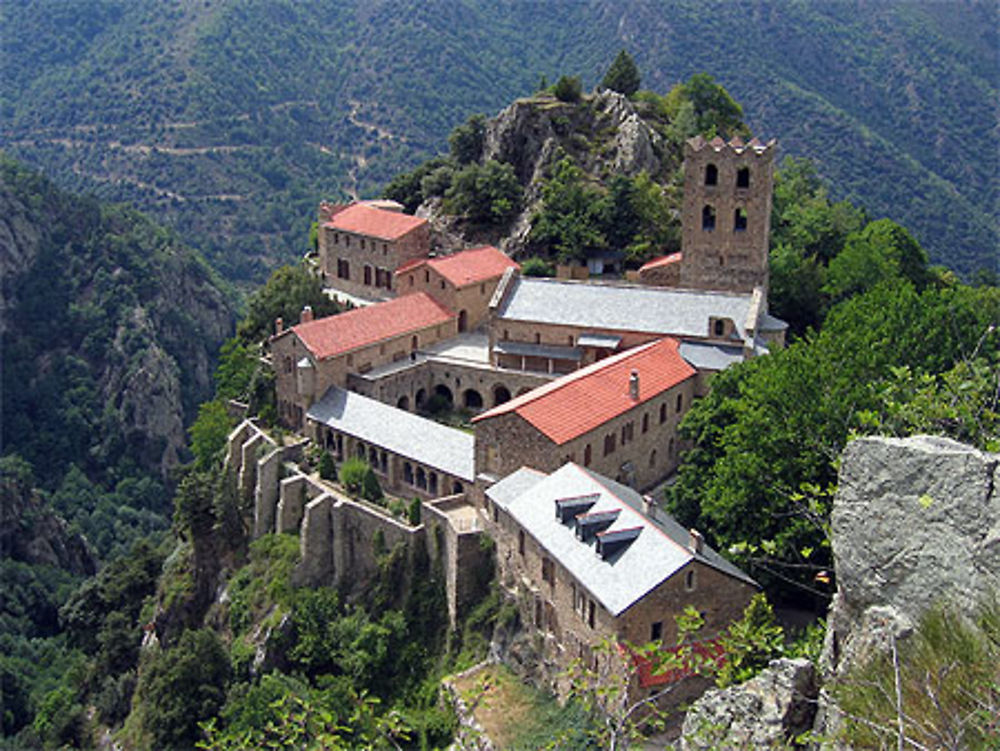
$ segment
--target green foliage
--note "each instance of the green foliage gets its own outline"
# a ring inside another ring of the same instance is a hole
[[[562,75],[554,85],[552,90],[557,99],[564,102],[573,103],[580,101],[582,94],[582,84],[579,76],[572,76]]]
[[[446,205],[452,212],[463,214],[471,222],[484,225],[502,225],[519,210],[523,191],[511,165],[489,160],[484,164],[470,163],[455,173],[451,185],[446,192]]]
[[[248,301],[246,315],[237,328],[238,337],[246,345],[258,343],[274,333],[275,320],[280,317],[288,327],[297,324],[304,306],[311,306],[315,319],[335,314],[340,311],[339,305],[324,294],[322,281],[303,264],[295,266],[283,266],[272,273],[266,284],[255,292]]]
[[[560,262],[583,261],[592,253],[602,249],[606,246],[606,239],[601,231],[602,195],[597,189],[585,183],[583,171],[574,164],[567,155],[556,162],[542,190],[543,210],[533,218],[530,238],[531,244],[544,246],[558,257]]]
[[[358,457],[350,457],[343,462],[340,468],[339,477],[340,483],[353,495],[360,496],[364,486],[366,476],[371,470],[369,466],[365,460]]]
[[[826,284],[823,291],[836,301],[870,290],[881,283],[898,279],[906,279],[919,289],[928,281],[927,255],[906,230],[887,218],[870,223],[862,230],[849,236],[843,250],[829,262]]]
[[[533,256],[526,259],[520,263],[522,275],[528,277],[551,277],[555,275],[555,268],[549,261],[537,256]]]
[[[630,54],[623,48],[615,58],[601,82],[602,87],[630,96],[638,91],[641,80],[639,70]]]
[[[484,141],[486,118],[481,114],[474,114],[463,124],[456,127],[451,133],[448,138],[451,156],[459,166],[479,161]]]
[[[407,508],[407,521],[412,526],[416,526],[421,523],[422,501],[418,498],[412,499]]]
[[[891,654],[881,655],[866,664],[858,666],[834,684],[832,692],[845,715],[844,740],[856,748],[876,748],[896,744],[901,723],[903,737],[916,747],[985,749],[995,747],[998,737],[996,723],[1000,710],[1000,643],[995,625],[1000,621],[1000,610],[995,603],[985,606],[976,624],[969,622],[954,608],[942,606],[930,610],[923,615],[913,634],[904,641],[893,642],[889,647],[897,653],[899,668],[898,683],[902,714],[897,713],[897,679]]]
[[[225,404],[219,400],[205,402],[200,406],[197,418],[190,428],[191,450],[194,455],[194,465],[196,469],[203,471],[218,467],[229,434],[235,426],[229,415]]]
[[[191,749],[201,735],[199,725],[217,714],[225,702],[225,689],[230,673],[229,661],[218,635],[210,629],[184,631],[176,647],[151,653],[141,672],[136,692],[141,709],[141,724],[143,732],[149,737],[152,747],[163,749]]]
[[[675,114],[679,114],[682,103],[687,102],[691,105],[699,132],[709,137],[719,135],[729,139],[734,135],[747,133],[742,120],[743,113],[740,105],[735,102],[727,91],[708,73],[695,73],[684,83],[677,86],[668,96],[669,105]]]
[[[85,710],[78,700],[77,692],[68,686],[63,685],[47,693],[40,703],[33,722],[33,729],[40,738],[47,749],[67,746],[79,747],[83,742],[86,723]]]
[[[773,611],[764,594],[759,592],[751,599],[740,620],[731,624],[719,639],[726,657],[716,676],[716,683],[721,688],[745,682],[767,666],[771,660],[781,655],[783,650],[783,631],[775,621]]]
[[[423,163],[411,172],[398,173],[387,185],[382,194],[385,198],[397,201],[404,206],[405,211],[412,214],[429,195],[424,193],[424,181],[432,175],[442,170],[449,175],[448,184],[450,184],[454,166],[451,161],[443,157],[435,157]],[[444,173],[440,173],[429,185],[435,191],[442,184]],[[434,191],[433,195],[439,195]]]
[[[832,309],[820,334],[762,358],[729,368],[713,377],[710,395],[697,401],[682,421],[681,432],[693,445],[684,455],[677,482],[667,490],[668,508],[684,524],[706,530],[716,545],[742,554],[764,580],[773,585],[795,581],[808,587],[813,573],[831,565],[827,533],[830,496],[820,490],[836,482],[835,462],[851,434],[873,430],[870,412],[884,404],[883,386],[895,368],[909,367],[913,374],[941,375],[977,350],[984,333],[1000,315],[1000,297],[994,288],[927,288],[919,293],[906,281],[879,287]]]
[[[298,538],[290,535],[269,534],[262,536],[249,545],[249,562],[232,577],[229,584],[229,627],[234,636],[243,636],[252,624],[259,621],[264,614],[276,606],[282,609],[290,608],[293,601],[293,590],[290,583],[292,574],[301,557]]]
[[[323,480],[333,481],[337,479],[337,471],[335,462],[332,453],[323,449],[320,454],[317,471]]]

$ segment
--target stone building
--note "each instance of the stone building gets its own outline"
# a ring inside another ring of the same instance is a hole
[[[594,650],[604,639],[624,646],[660,642],[669,647],[677,638],[675,616],[692,605],[706,621],[699,638],[709,641],[740,616],[758,587],[752,579],[705,544],[697,532],[683,529],[675,520],[633,490],[573,463],[548,474],[524,467],[486,489],[490,530],[496,540],[500,582],[522,603],[524,620],[543,637],[544,657],[561,667],[578,658],[589,664],[596,659]],[[648,669],[635,675],[634,692],[658,683]]]
[[[306,413],[306,432],[318,445],[331,452],[338,462],[353,456],[364,459],[376,473],[383,489],[404,497],[418,496],[427,499],[462,493],[474,480],[474,436],[468,432],[449,427],[367,397],[333,386]]]
[[[319,266],[324,280],[330,287],[367,300],[381,300],[395,296],[394,273],[397,268],[408,261],[426,256],[430,249],[430,230],[426,220],[385,208],[385,202],[358,202],[344,206],[320,205]]]
[[[738,137],[727,143],[717,137],[710,142],[697,135],[685,145],[682,239],[679,286],[689,289],[750,292],[759,287],[766,291],[768,283],[768,256],[775,142],[761,144],[756,138],[745,145]]]
[[[381,303],[313,321],[311,310],[305,309],[301,323],[291,328],[278,330],[270,340],[272,364],[276,379],[276,393],[279,418],[285,426],[303,428],[305,411],[332,386],[345,387],[350,373],[364,373],[378,366],[411,359],[418,348],[457,335],[457,316],[425,293],[418,292]]]
[[[766,312],[766,299],[761,288],[748,293],[703,291],[621,283],[593,283],[553,279],[525,278],[515,272],[506,274],[493,298],[489,328],[492,363],[502,368],[560,374],[571,372],[609,355],[668,335],[683,341],[681,354],[700,370],[718,371],[734,362],[768,352],[770,346],[782,346],[787,325]]]
[[[550,472],[567,462],[575,462],[637,488],[651,487],[669,474],[678,464],[679,450],[676,427],[696,395],[696,370],[681,357],[679,341],[666,337],[609,357],[524,394],[474,417],[477,471],[488,479],[499,479],[525,466]]]
[[[460,333],[477,328],[485,319],[488,313],[490,301],[499,282],[505,271],[510,268],[519,268],[518,264],[492,245],[460,251],[450,255],[417,259],[404,264],[395,272],[397,289],[403,293],[418,291],[425,292],[456,313]]]

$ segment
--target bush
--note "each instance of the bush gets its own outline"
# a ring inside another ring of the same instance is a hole
[[[355,456],[344,461],[341,466],[339,474],[339,479],[341,483],[349,493],[356,495],[360,495],[365,479],[365,475],[370,469],[367,463],[362,459]]]
[[[407,510],[407,520],[411,526],[418,526],[421,522],[421,514],[422,504],[420,498],[414,498],[410,503]]]
[[[378,502],[382,500],[384,496],[378,480],[373,470],[367,466],[362,482],[362,488],[361,493],[363,498],[371,502]]]
[[[325,450],[321,452],[318,463],[318,471],[321,478],[325,480],[332,481],[336,480],[337,472],[335,462],[331,453]]]
[[[582,93],[582,86],[581,79],[577,76],[570,76],[562,75],[552,89],[554,94],[559,100],[566,102],[577,102],[581,99]]]
[[[536,256],[525,259],[521,264],[521,272],[523,276],[532,277],[553,277],[555,272],[553,265],[548,261],[542,258]]]

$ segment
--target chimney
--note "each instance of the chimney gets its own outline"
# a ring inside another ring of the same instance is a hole
[[[275,320],[275,335],[281,334],[284,329],[283,322],[283,318],[279,316]]]
[[[313,311],[310,305],[305,305],[302,310],[300,319],[300,323],[305,323],[310,322],[314,320]]]
[[[689,531],[689,547],[691,551],[697,554],[701,554],[704,546],[704,539],[701,533],[692,528]]]
[[[633,369],[630,374],[629,383],[629,390],[630,396],[633,401],[639,401],[639,375],[638,371]]]

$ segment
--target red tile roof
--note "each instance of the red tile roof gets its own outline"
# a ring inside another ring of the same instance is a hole
[[[679,340],[668,337],[632,349],[595,363],[537,388],[472,418],[475,422],[508,413],[515,412],[557,444],[561,445],[590,431],[695,375],[696,370],[679,355]],[[631,399],[629,388],[630,374],[634,369],[639,375],[639,401]]]
[[[721,667],[725,661],[725,653],[722,644],[716,639],[694,642],[684,646],[675,646],[663,649],[663,654],[654,660],[623,644],[619,644],[619,652],[630,657],[636,670],[640,687],[644,689],[671,684],[696,674],[710,672]]]
[[[640,273],[644,271],[667,266],[682,261],[682,253],[679,252],[668,255],[659,257],[651,260],[645,264],[639,269]]]
[[[426,220],[399,212],[380,209],[361,203],[355,203],[332,216],[331,220],[323,224],[324,227],[374,237],[385,240],[396,240],[416,228],[426,224]]]
[[[418,259],[405,264],[398,269],[395,274],[401,274],[427,264],[457,288],[499,277],[509,268],[514,267],[519,268],[519,264],[493,246],[484,246],[458,252],[450,255],[426,259]]]
[[[297,325],[291,329],[316,358],[323,359],[453,319],[456,315],[423,292],[418,292],[380,303]]]

